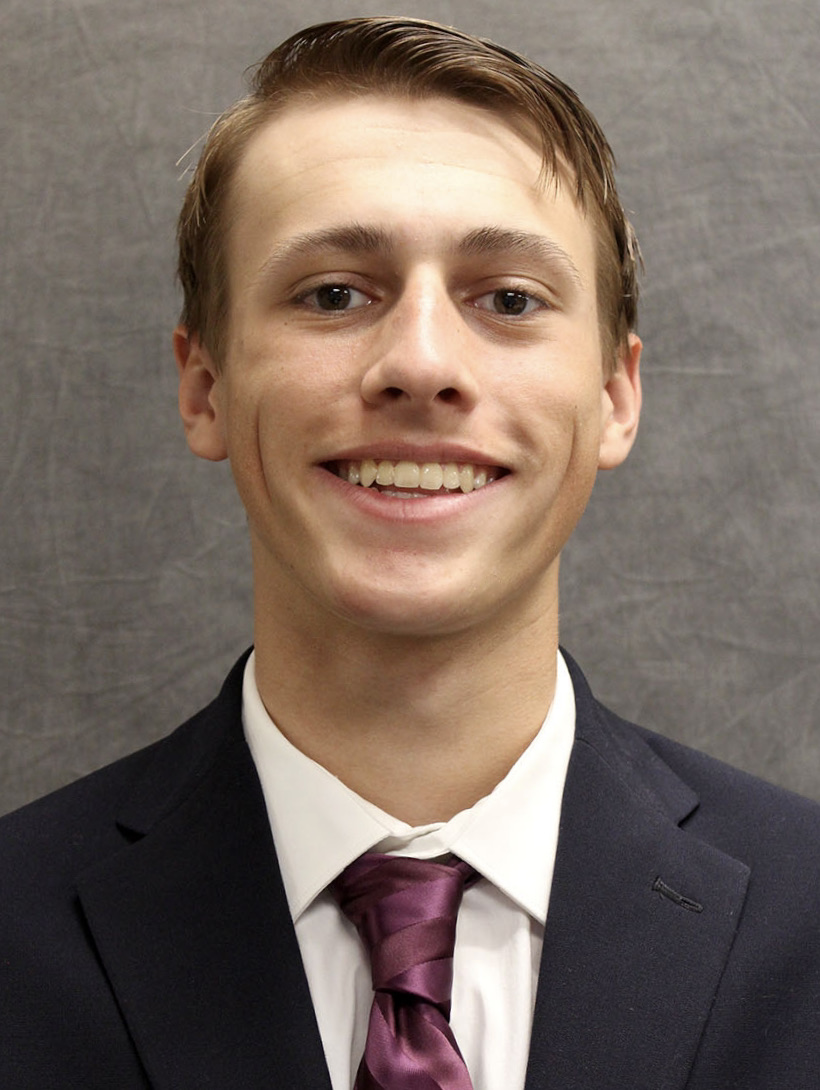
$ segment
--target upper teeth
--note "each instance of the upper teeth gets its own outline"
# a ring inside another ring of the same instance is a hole
[[[495,471],[492,467],[468,464],[399,461],[364,459],[360,461],[348,461],[337,464],[337,472],[350,483],[367,487],[374,485],[430,491],[448,490],[468,493],[483,486],[495,479]]]

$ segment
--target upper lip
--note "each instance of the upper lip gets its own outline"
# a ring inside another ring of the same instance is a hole
[[[423,445],[399,441],[391,441],[359,445],[334,452],[330,457],[320,459],[320,464],[342,461],[383,460],[395,462],[405,461],[419,463],[446,463],[469,464],[505,469],[509,468],[489,454],[463,445],[449,442]]]

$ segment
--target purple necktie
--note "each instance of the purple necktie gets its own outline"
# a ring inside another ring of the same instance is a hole
[[[456,920],[465,885],[477,880],[477,873],[464,861],[434,862],[368,852],[344,870],[331,887],[342,909],[355,925],[370,955],[374,995],[364,1053],[354,1082],[354,1090],[472,1090],[472,1083],[449,1024]]]

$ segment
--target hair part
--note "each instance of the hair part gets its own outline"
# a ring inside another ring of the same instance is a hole
[[[181,323],[206,346],[219,366],[226,348],[230,305],[226,259],[229,197],[235,172],[250,141],[263,126],[296,99],[380,94],[419,99],[440,96],[490,111],[541,150],[542,180],[570,186],[577,205],[592,221],[596,235],[598,308],[605,367],[611,371],[637,320],[639,249],[635,234],[616,192],[613,151],[597,122],[572,89],[542,67],[505,48],[452,28],[422,20],[389,17],[352,19],[323,23],[300,31],[273,50],[252,72],[249,93],[220,116],[212,127],[187,190],[178,223],[178,275],[184,294]]]

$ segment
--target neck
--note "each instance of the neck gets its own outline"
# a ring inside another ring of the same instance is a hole
[[[287,612],[257,597],[255,613],[256,680],[264,705],[280,730],[298,748],[366,799],[410,825],[446,820],[488,794],[506,774],[539,730],[554,695],[557,641],[557,593],[549,604],[527,610],[528,615],[473,631],[435,637],[392,636],[337,621],[320,630],[289,622]]]

